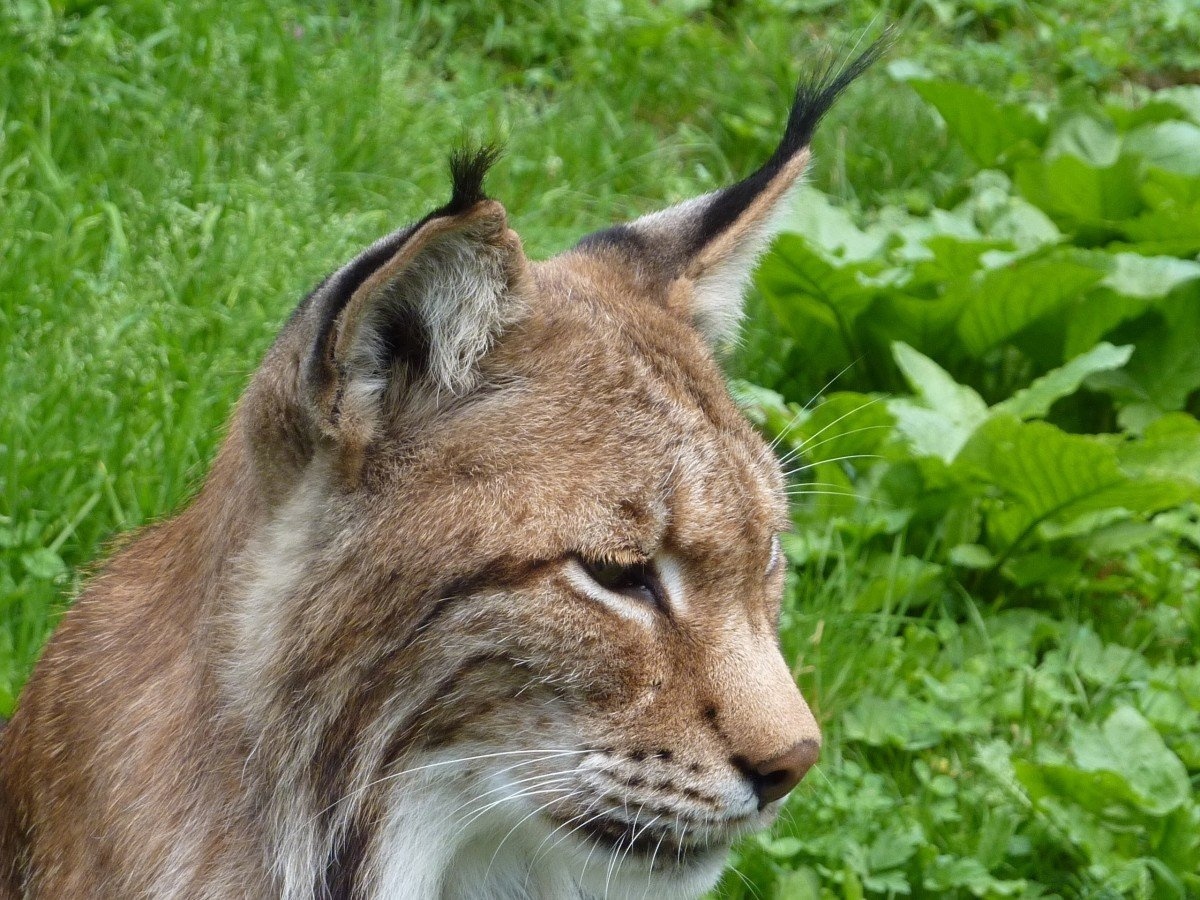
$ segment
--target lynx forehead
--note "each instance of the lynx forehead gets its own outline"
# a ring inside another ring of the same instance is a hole
[[[783,573],[777,536],[788,520],[779,464],[729,399],[712,352],[735,335],[745,283],[807,161],[812,130],[836,97],[878,54],[874,47],[843,71],[801,83],[779,147],[763,167],[736,185],[587,237],[553,260],[529,262],[500,205],[482,191],[491,151],[455,155],[452,200],[417,223],[385,237],[322,282],[293,313],[244,394],[202,492],[181,515],[141,534],[86,589],[51,640],[0,743],[0,897],[569,898],[695,898],[715,884],[731,841],[772,821],[779,803],[818,759],[820,730],[780,654],[775,636]]]

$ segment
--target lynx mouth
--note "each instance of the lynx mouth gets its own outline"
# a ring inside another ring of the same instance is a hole
[[[709,862],[715,857],[726,853],[730,845],[729,841],[688,840],[685,832],[681,835],[673,826],[655,827],[653,823],[634,824],[606,817],[586,823],[578,830],[588,842],[616,856],[640,859],[645,865],[659,870],[682,869]]]

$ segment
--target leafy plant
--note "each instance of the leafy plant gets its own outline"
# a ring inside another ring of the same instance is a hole
[[[755,890],[731,875],[726,891],[781,897],[923,894],[996,897],[1062,893],[1189,897],[1200,893],[1200,765],[1198,569],[1200,565],[1200,424],[1194,416],[1200,384],[1200,266],[1191,204],[1200,193],[1200,137],[1187,91],[1164,91],[1137,105],[1080,101],[1034,111],[947,80],[912,82],[980,170],[963,176],[947,208],[888,210],[863,223],[814,192],[804,195],[794,226],[761,267],[758,284],[776,340],[751,339],[746,355],[767,386],[739,385],[743,405],[792,462],[797,530],[784,544],[797,569],[789,628],[812,636],[793,650],[814,673],[809,692],[829,715],[833,755],[775,833],[743,849],[739,871]],[[831,631],[855,647],[854,667],[830,671],[823,645]]]

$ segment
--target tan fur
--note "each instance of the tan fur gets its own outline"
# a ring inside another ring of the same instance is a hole
[[[616,896],[695,897],[713,883],[731,840],[772,820],[777,803],[756,804],[745,768],[820,742],[819,730],[779,653],[775,634],[784,565],[769,566],[776,534],[789,526],[782,477],[775,457],[732,404],[692,308],[707,270],[737,258],[752,266],[765,224],[805,164],[800,159],[681,277],[655,280],[613,251],[579,249],[543,263],[528,263],[494,200],[430,219],[359,285],[331,324],[323,319],[320,290],[286,326],[239,404],[204,488],[184,513],[140,535],[92,580],[53,636],[0,743],[0,898],[523,896]],[[578,558],[630,564],[656,559],[672,592],[663,608],[607,593],[587,580]],[[430,334],[427,360],[390,358],[387,326],[417,316]]]

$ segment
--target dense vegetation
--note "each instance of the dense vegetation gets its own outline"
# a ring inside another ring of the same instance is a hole
[[[818,164],[789,231],[761,267],[744,344],[731,363],[737,395],[792,463],[796,508],[783,643],[826,727],[827,750],[770,835],[747,842],[721,888],[722,896],[1200,896],[1200,403],[1200,13],[1191,1],[902,0],[884,5],[813,0],[637,0],[278,4],[255,0],[168,5],[16,0],[0,8],[0,338],[0,714],[8,711],[57,612],[110,537],[176,510],[200,480],[238,390],[283,318],[312,281],[374,236],[420,214],[444,192],[443,151],[464,136],[506,139],[508,155],[491,182],[536,257],[561,248],[579,233],[725,183],[768,153],[797,70],[891,20],[902,27],[889,61],[846,97],[818,139]]]

